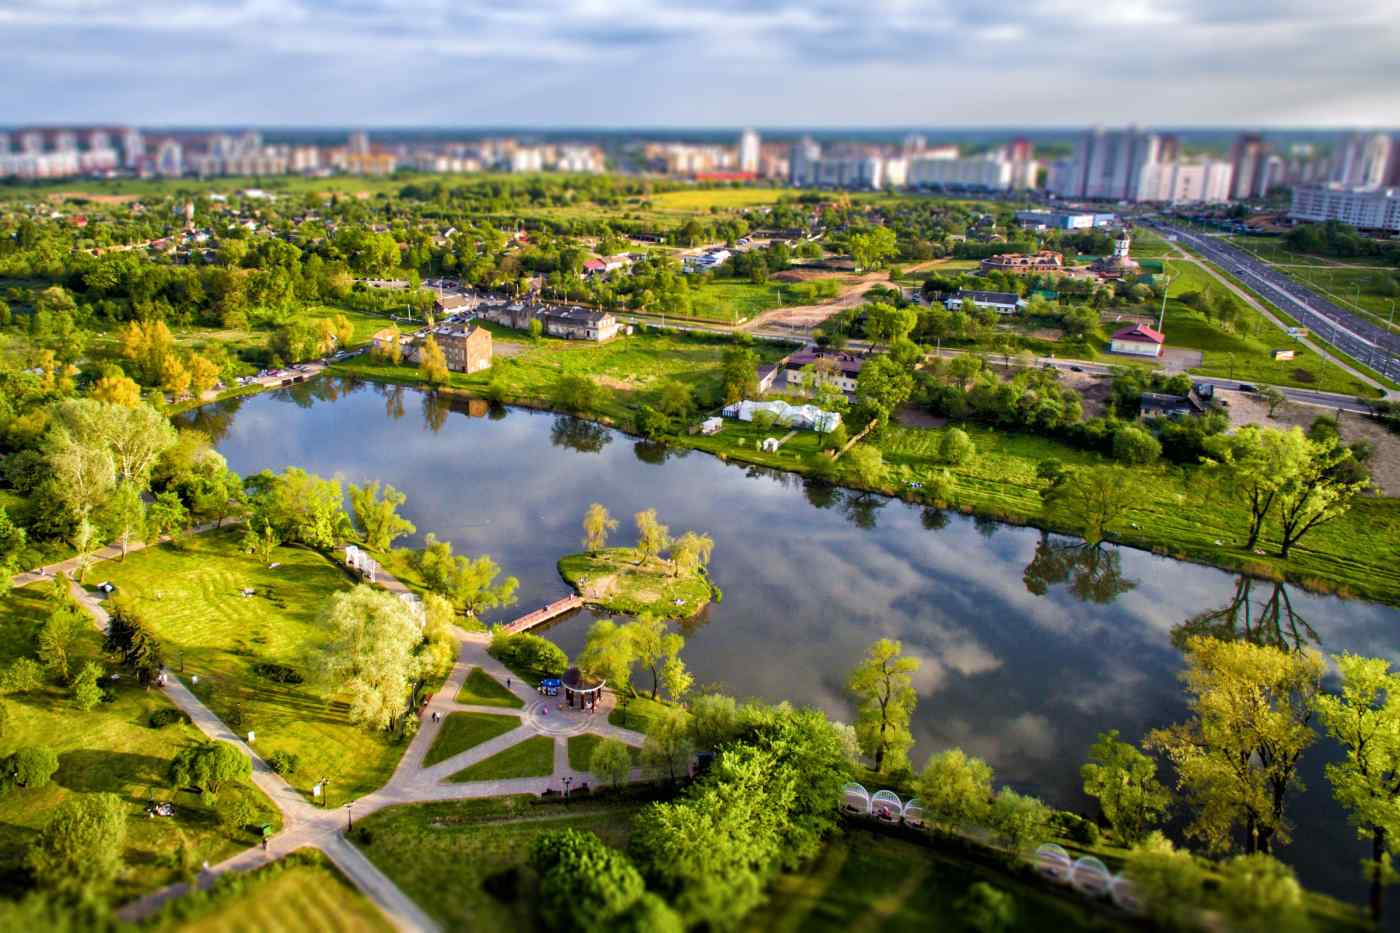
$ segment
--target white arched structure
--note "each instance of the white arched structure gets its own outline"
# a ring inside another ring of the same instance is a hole
[[[1060,883],[1069,882],[1073,865],[1072,861],[1065,849],[1057,844],[1047,843],[1037,847],[1034,860],[1037,871],[1043,876]]]
[[[869,793],[861,784],[852,782],[845,785],[842,791],[842,806],[845,811],[868,815],[871,811],[871,799]]]
[[[1079,858],[1073,864],[1070,875],[1070,883],[1079,893],[1092,897],[1100,897],[1108,893],[1113,881],[1112,876],[1102,861],[1092,855]]]
[[[901,818],[903,811],[903,804],[898,795],[889,790],[879,790],[870,798],[870,811],[876,818],[888,821],[896,821]]]
[[[910,825],[919,826],[923,826],[924,816],[924,807],[921,800],[917,798],[912,798],[905,803],[901,814],[904,821]]]
[[[1114,904],[1124,911],[1137,915],[1144,913],[1144,907],[1132,881],[1120,874],[1114,877],[1109,888],[1109,894]]]

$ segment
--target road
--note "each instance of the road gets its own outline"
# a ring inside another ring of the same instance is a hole
[[[1233,274],[1301,323],[1348,355],[1394,381],[1400,381],[1400,338],[1360,316],[1341,308],[1243,250],[1217,238],[1198,234],[1157,219],[1144,219],[1143,223],[1159,233],[1176,236],[1221,268]]]

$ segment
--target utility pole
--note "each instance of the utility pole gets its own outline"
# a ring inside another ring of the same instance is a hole
[[[1163,294],[1157,327],[1158,332],[1162,334],[1163,330],[1165,311],[1165,305],[1170,284],[1171,276],[1166,276],[1167,283],[1164,287]]]

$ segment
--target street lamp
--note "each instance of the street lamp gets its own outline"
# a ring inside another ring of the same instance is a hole
[[[566,776],[562,780],[564,787],[564,795],[567,799],[570,789],[573,779],[572,777]]]
[[[353,829],[352,803],[346,803],[345,808],[347,815],[347,832]]]

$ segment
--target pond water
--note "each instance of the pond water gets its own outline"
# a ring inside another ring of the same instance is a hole
[[[670,451],[585,422],[533,411],[451,403],[412,390],[325,378],[291,389],[207,407],[184,418],[210,432],[233,469],[246,473],[294,465],[356,483],[377,479],[407,492],[405,514],[421,529],[451,540],[460,554],[488,553],[520,581],[519,604],[489,620],[502,620],[566,594],[554,562],[580,546],[582,513],[596,500],[624,521],[617,538],[631,541],[630,515],[653,506],[672,531],[702,530],[715,538],[712,575],[724,598],[687,626],[684,657],[700,684],[721,684],[737,695],[815,704],[839,719],[851,719],[844,678],[872,640],[890,636],[921,659],[912,758],[917,769],[934,752],[955,744],[993,764],[998,780],[1065,808],[1092,810],[1080,789],[1079,769],[1098,731],[1116,727],[1128,741],[1183,717],[1182,655],[1172,641],[1185,625],[1229,627],[1232,608],[1245,605],[1263,636],[1397,659],[1400,615],[1391,607],[1319,596],[1133,550],[1092,549],[1030,529],[922,509],[904,502],[811,487],[795,476],[747,468],[696,452]],[[1291,806],[1298,842],[1279,852],[1310,885],[1355,901],[1365,897],[1357,861],[1366,854],[1331,799],[1321,768],[1336,750],[1319,745],[1305,757],[1302,773],[1308,788]],[[580,612],[545,633],[571,654],[581,648],[590,616]]]

